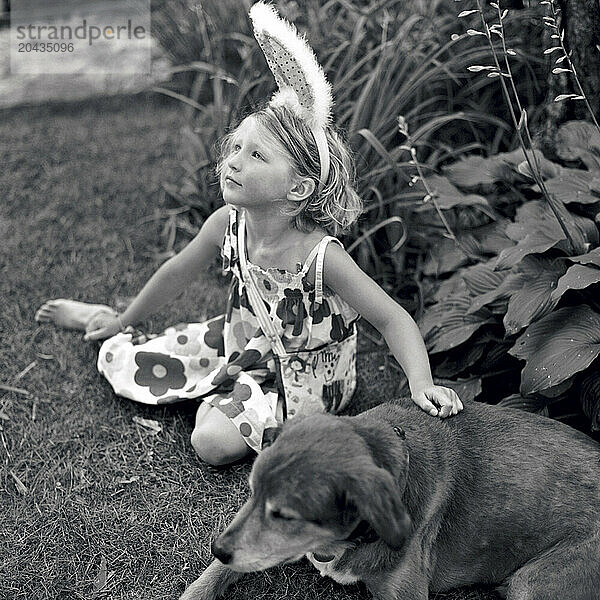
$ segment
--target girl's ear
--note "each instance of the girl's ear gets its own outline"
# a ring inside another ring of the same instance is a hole
[[[288,200],[298,202],[306,199],[314,192],[315,188],[315,183],[310,177],[304,177],[296,180],[293,186],[287,195]]]

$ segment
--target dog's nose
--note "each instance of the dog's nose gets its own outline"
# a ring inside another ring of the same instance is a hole
[[[213,554],[218,560],[224,564],[229,564],[232,560],[233,556],[231,552],[227,550],[221,545],[219,544],[218,540],[213,540],[211,546],[211,550]]]

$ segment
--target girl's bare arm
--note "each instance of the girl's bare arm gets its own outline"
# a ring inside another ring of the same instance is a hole
[[[120,323],[117,317],[107,315],[103,316],[103,327],[94,331],[89,330],[85,337],[86,340],[102,339],[119,331],[121,325],[125,326],[143,321],[181,293],[208,268],[219,251],[221,242],[228,222],[229,206],[223,206],[215,211],[205,222],[196,237],[179,253],[164,263],[160,267],[148,281],[124,313],[120,315]]]
[[[324,283],[335,292],[376,328],[384,337],[392,353],[403,369],[408,379],[412,397],[422,409],[433,415],[447,416],[455,413],[462,409],[462,404],[455,393],[449,389],[434,385],[426,347],[417,325],[408,312],[396,302],[356,264],[346,251],[337,244],[329,244],[326,251],[323,274]],[[439,409],[432,401],[439,405]]]

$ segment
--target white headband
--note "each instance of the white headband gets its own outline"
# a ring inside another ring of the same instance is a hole
[[[329,175],[330,165],[330,155],[325,130],[331,119],[332,98],[330,85],[312,50],[305,40],[290,23],[280,17],[273,7],[262,2],[258,2],[251,7],[249,14],[254,28],[254,34],[265,56],[268,65],[273,74],[279,89],[270,100],[270,106],[286,106],[307,123],[313,135],[318,151],[320,163],[319,192],[325,187]]]

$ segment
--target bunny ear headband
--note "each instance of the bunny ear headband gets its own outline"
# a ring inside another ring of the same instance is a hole
[[[272,106],[286,106],[309,125],[317,146],[320,162],[320,177],[318,191],[322,190],[328,178],[330,166],[330,156],[324,128],[330,123],[332,102],[331,87],[312,50],[304,39],[290,23],[280,17],[272,6],[258,1],[251,8],[249,12],[254,28],[254,34],[265,56],[269,67],[273,74],[279,89],[269,101]]]

